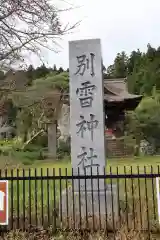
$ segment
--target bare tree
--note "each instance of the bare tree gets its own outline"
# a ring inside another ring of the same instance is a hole
[[[71,26],[67,25],[63,28],[59,19],[59,12],[57,8],[52,4],[50,0],[0,0],[0,67],[3,68],[10,66],[18,61],[22,61],[24,56],[25,51],[29,51],[40,56],[41,48],[47,48],[51,50],[55,50],[55,46],[57,43],[57,39],[69,31],[73,29],[76,25]]]

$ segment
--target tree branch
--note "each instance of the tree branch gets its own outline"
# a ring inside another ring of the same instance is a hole
[[[25,0],[17,1],[11,0],[1,1],[0,14],[0,51],[0,66],[10,65],[17,61],[23,61],[24,50],[30,51],[34,54],[40,53],[42,48],[46,48],[51,51],[55,51],[53,46],[57,44],[57,40],[62,36],[67,33],[73,30],[81,22],[79,22],[71,26],[67,24],[64,28],[60,23],[58,13],[66,10],[58,10],[55,6],[51,4],[50,0],[41,0],[41,2],[38,0]],[[70,10],[72,8],[68,8],[66,11]],[[52,45],[49,43],[52,42]]]

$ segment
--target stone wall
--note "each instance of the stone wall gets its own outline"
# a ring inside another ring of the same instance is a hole
[[[123,140],[115,139],[106,139],[106,153],[107,157],[122,157],[133,156],[134,154],[134,147],[132,147],[126,146],[126,145]]]

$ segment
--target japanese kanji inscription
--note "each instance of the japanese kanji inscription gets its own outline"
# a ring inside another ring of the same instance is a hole
[[[77,58],[77,63],[78,63],[77,67],[77,71],[76,71],[75,75],[80,74],[82,77],[87,69],[88,70],[90,71],[90,75],[93,77],[95,75],[94,68],[94,57],[95,57],[94,53],[90,53],[88,58],[85,54],[75,57]]]
[[[80,120],[76,125],[78,128],[77,134],[80,134],[81,138],[84,138],[84,134],[86,130],[87,132],[87,130],[90,131],[91,135],[91,139],[93,142],[93,140],[94,129],[96,129],[98,125],[98,120],[95,119],[95,115],[94,114],[90,114],[90,118],[89,121],[87,121],[85,120],[83,115],[80,115]]]
[[[69,43],[69,55],[70,83],[70,116],[71,138],[71,150],[72,166],[75,173],[79,167],[81,173],[84,173],[84,169],[86,172],[92,168],[92,173],[96,175],[98,166],[99,171],[103,171],[105,164],[105,157],[104,134],[104,124],[103,101],[103,91],[102,70],[101,45],[99,39],[93,39],[91,40],[74,41]]]
[[[76,93],[79,99],[81,107],[83,108],[86,107],[92,107],[92,103],[93,99],[94,91],[96,88],[96,86],[92,84],[88,81],[84,82],[81,85],[81,87],[77,88]]]
[[[86,147],[82,147],[82,153],[81,153],[77,156],[80,161],[79,160],[78,166],[81,166],[82,164],[83,169],[91,167],[98,167],[101,166],[97,163],[94,163],[94,160],[97,159],[97,155],[95,154],[94,153],[94,149],[92,148],[91,147],[87,153],[87,151]]]

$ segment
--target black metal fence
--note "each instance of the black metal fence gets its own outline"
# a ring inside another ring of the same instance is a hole
[[[142,231],[153,232],[159,232],[157,201],[156,182],[156,178],[160,176],[160,167],[147,166],[147,167],[120,167],[110,168],[108,173],[104,168],[104,174],[100,175],[97,168],[97,175],[82,175],[74,176],[72,171],[61,169],[38,169],[8,170],[0,171],[0,180],[9,180],[9,224],[6,229],[20,229],[24,230],[33,227],[39,227],[43,226],[45,228],[52,227],[53,230],[62,229],[68,230],[73,229],[91,229],[95,231],[101,229],[110,232],[115,232],[123,227],[129,230],[133,229]],[[92,188],[87,190],[88,183]],[[81,188],[83,184],[83,191]]]

